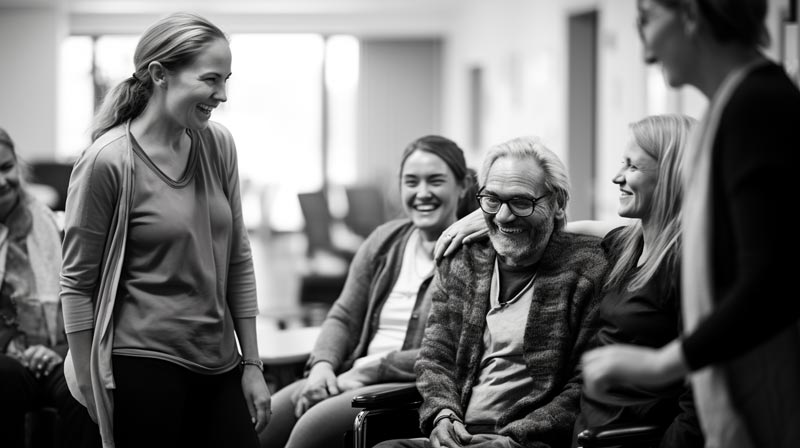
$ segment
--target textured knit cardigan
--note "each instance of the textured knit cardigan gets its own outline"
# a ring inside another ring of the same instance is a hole
[[[523,356],[533,382],[531,393],[515,403],[509,403],[506,411],[499,415],[495,432],[510,437],[525,447],[569,447],[575,418],[579,412],[579,400],[582,383],[579,362],[582,353],[597,330],[596,317],[608,261],[601,247],[599,238],[556,231],[538,264],[533,286],[533,296],[524,333]],[[430,287],[433,301],[420,353],[415,364],[418,388],[424,399],[420,412],[421,429],[427,434],[432,431],[432,421],[440,410],[448,408],[463,418],[474,385],[478,378],[484,349],[483,338],[489,306],[490,287],[496,256],[490,241],[469,245],[440,265]]]

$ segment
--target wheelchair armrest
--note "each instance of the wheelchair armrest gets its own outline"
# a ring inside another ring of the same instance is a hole
[[[616,424],[596,427],[589,427],[578,434],[578,446],[584,448],[617,446],[628,443],[642,443],[660,440],[666,428],[660,425],[641,424],[637,425]]]
[[[354,408],[363,408],[367,410],[386,408],[393,408],[417,406],[422,403],[422,398],[417,389],[415,384],[409,384],[392,389],[378,392],[359,395],[352,398],[351,405]]]
[[[410,383],[396,388],[356,396],[352,398],[351,403],[352,408],[363,408],[355,418],[352,433],[353,444],[354,448],[361,448],[370,447],[382,440],[401,438],[410,438],[422,436],[419,426],[419,417],[417,409],[423,400],[414,383]]]

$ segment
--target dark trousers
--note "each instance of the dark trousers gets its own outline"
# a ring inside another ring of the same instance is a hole
[[[63,365],[57,366],[49,375],[38,378],[18,361],[5,355],[0,355],[0,446],[11,448],[20,448],[24,447],[25,413],[45,407],[52,407],[58,410],[60,439],[62,446],[72,448],[95,448],[101,446],[98,426],[90,419],[87,409],[74,399],[68,389],[63,372]]]
[[[171,362],[149,358],[114,355],[112,361],[116,388],[113,393],[114,405],[114,438],[117,448],[155,448],[159,447],[258,448],[258,439],[242,392],[240,368],[218,375],[198,374]]]

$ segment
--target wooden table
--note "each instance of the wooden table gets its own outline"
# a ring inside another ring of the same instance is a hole
[[[289,384],[302,376],[303,368],[320,333],[321,327],[300,327],[280,330],[270,326],[264,320],[256,319],[259,351],[259,355],[264,364],[265,375],[274,388],[273,392]]]

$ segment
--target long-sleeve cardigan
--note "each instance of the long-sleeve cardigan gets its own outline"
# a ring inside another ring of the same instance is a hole
[[[365,356],[378,328],[380,313],[399,275],[405,248],[414,227],[411,221],[404,219],[397,219],[384,224],[375,229],[362,244],[352,260],[343,290],[326,317],[320,334],[307,364],[307,368],[320,361],[326,361],[332,364],[337,373],[350,369],[356,359]],[[402,349],[389,354],[380,363],[377,382],[404,381],[414,381],[413,365],[421,342],[430,305],[430,299],[427,292],[432,277],[428,277],[421,283],[409,323]]]
[[[713,142],[711,184],[713,200],[711,212],[714,303],[716,309],[683,342],[684,356],[692,371],[714,364],[730,361],[743,355],[787,328],[797,324],[800,313],[800,301],[794,289],[795,264],[784,259],[797,253],[796,240],[784,232],[768,230],[763,213],[779,212],[792,206],[797,191],[796,176],[800,117],[800,93],[781,66],[769,62],[748,75],[733,94],[724,110]]]
[[[496,433],[509,436],[525,447],[569,446],[573,424],[578,413],[581,384],[580,356],[596,331],[596,316],[601,296],[600,292],[608,264],[598,238],[556,231],[538,265],[533,287],[533,295],[523,340],[524,360],[532,378],[534,390],[516,403],[509,403],[507,410],[498,417]],[[455,256],[442,262],[431,285],[433,303],[419,356],[415,366],[418,387],[424,399],[420,412],[420,424],[424,433],[431,433],[433,418],[443,409],[449,408],[463,418],[474,385],[478,378],[484,349],[483,338],[489,306],[490,286],[496,257],[496,253],[488,241],[464,247]]]

